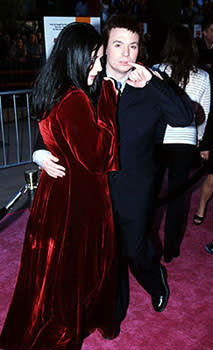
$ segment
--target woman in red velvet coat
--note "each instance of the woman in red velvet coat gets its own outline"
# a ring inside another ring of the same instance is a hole
[[[41,71],[33,91],[33,107],[40,120],[39,125],[42,136],[47,147],[62,163],[67,170],[64,178],[54,179],[42,171],[27,227],[17,284],[0,339],[0,347],[4,349],[17,350],[75,350],[80,349],[84,337],[97,328],[105,337],[114,338],[116,325],[114,317],[117,281],[117,254],[111,201],[108,183],[108,172],[119,169],[116,144],[116,94],[111,80],[103,81],[102,88],[97,99],[96,76],[101,67],[102,48],[100,35],[91,25],[84,23],[72,23],[64,28],[60,34],[49,58]]]

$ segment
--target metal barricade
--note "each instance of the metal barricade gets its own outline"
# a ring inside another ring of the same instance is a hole
[[[0,121],[1,125],[0,138],[0,168],[4,168],[32,162],[32,146],[36,137],[37,127],[37,122],[31,119],[30,110],[30,97],[31,89],[26,90],[17,90],[4,92],[0,92]]]

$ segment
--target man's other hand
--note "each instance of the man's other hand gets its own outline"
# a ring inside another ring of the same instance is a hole
[[[65,176],[65,168],[59,164],[56,163],[60,160],[59,159],[51,154],[51,152],[44,150],[38,150],[33,153],[33,162],[37,164],[38,165],[40,169],[44,170],[48,175],[54,178],[62,177]]]

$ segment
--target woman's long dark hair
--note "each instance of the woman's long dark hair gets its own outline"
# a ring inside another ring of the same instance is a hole
[[[192,71],[196,72],[198,65],[198,50],[194,39],[192,33],[190,29],[182,25],[175,25],[169,33],[165,43],[162,51],[162,55],[163,61],[166,65],[171,67],[172,73],[171,78],[176,84],[180,84],[184,90],[189,80],[190,72]]]
[[[95,50],[94,59],[97,52],[102,43],[101,36],[92,25],[85,23],[80,23],[74,22],[63,28],[59,35],[48,59],[42,68],[35,82],[32,92],[32,106],[33,114],[39,119],[41,119],[45,111],[45,117],[49,113],[55,102],[59,101],[60,99],[70,86],[74,86],[83,90],[89,97],[93,101],[95,101],[98,93],[98,85],[95,81],[91,87],[87,85],[88,74],[95,60],[91,58],[91,53]]]

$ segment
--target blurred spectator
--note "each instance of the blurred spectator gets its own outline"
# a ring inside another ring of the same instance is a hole
[[[212,20],[204,23],[202,28],[203,30],[203,42],[206,48],[209,49],[213,49],[213,17]]]
[[[14,46],[12,47],[11,51],[11,55],[12,59],[14,62],[23,63],[27,61],[27,49],[21,38],[18,38]]]
[[[26,45],[28,38],[26,33],[24,31],[21,35],[21,39],[22,39],[24,44]]]
[[[115,13],[121,13],[134,15],[138,17],[140,17],[142,12],[142,7],[143,1],[141,0],[124,0],[126,1],[118,0],[112,0],[111,3],[112,7],[112,11]]]
[[[213,82],[213,17],[211,20],[207,21],[204,22],[202,26],[202,34],[203,34],[202,38],[197,38],[197,43],[200,55],[200,65],[210,73],[211,79]]]
[[[16,32],[13,36],[12,38],[12,42],[11,46],[12,44],[11,49],[13,45],[14,46],[15,46],[18,40],[22,38],[21,35],[21,33],[20,32]]]
[[[6,64],[11,61],[10,53],[12,44],[11,37],[9,33],[5,33],[2,38],[0,45],[0,61],[2,64]]]
[[[186,201],[187,194],[182,191],[188,180],[193,163],[197,153],[197,145],[202,139],[204,132],[210,109],[210,98],[211,90],[209,74],[203,70],[198,68],[198,50],[191,30],[182,25],[176,25],[169,33],[162,52],[162,63],[155,66],[159,70],[168,74],[173,82],[186,92],[193,104],[195,113],[199,115],[199,124],[195,120],[188,126],[180,128],[174,127],[167,125],[163,138],[163,142],[161,145],[159,135],[163,132],[164,125],[159,125],[157,136],[156,159],[158,167],[157,182],[159,190],[161,186],[166,167],[168,170],[168,193],[169,199],[166,210],[166,216],[164,230],[164,261],[169,262],[180,254],[180,247],[186,227],[187,218],[189,207],[189,197]]]
[[[213,18],[213,2],[210,0],[203,0],[202,2],[197,0],[183,0],[182,3],[181,15],[180,17],[181,23],[192,25],[193,24],[201,24],[207,19]]]
[[[193,0],[192,3],[192,22],[198,24],[202,24],[202,23],[204,19],[203,15],[202,14],[200,5],[199,5],[197,0]]]
[[[45,45],[43,33],[40,31],[38,31],[37,34],[38,46],[39,44],[41,56],[41,61],[43,62],[45,58]]]
[[[210,0],[203,0],[203,4],[201,8],[202,10],[203,16],[204,14],[205,19],[210,20],[212,20],[213,18],[213,2]]]
[[[101,16],[102,27],[104,25],[111,13],[110,11],[111,7],[111,1],[109,0],[100,0]]]
[[[31,33],[29,39],[26,44],[27,50],[28,61],[33,63],[34,62],[40,62],[41,60],[42,53],[40,45],[39,45],[37,37],[35,33]]]
[[[150,1],[148,0],[138,0],[138,3],[140,3],[140,8],[141,14],[140,12],[140,17],[144,19],[144,21],[149,21],[151,19],[152,15],[152,6]]]
[[[39,32],[38,30],[37,35],[38,44],[42,46],[44,45],[44,39],[43,34],[40,30]]]
[[[23,25],[20,30],[14,33],[15,34],[3,32],[0,36],[0,90],[3,91],[11,90],[19,88],[24,88],[28,87],[31,88],[33,82],[40,68],[42,61],[44,58],[44,41],[42,33],[40,33],[38,25],[36,28],[37,34],[33,30],[32,26],[30,27],[27,25]]]
[[[88,15],[88,1],[86,0],[80,0],[78,1],[77,2],[75,8],[75,16],[82,17],[87,17]]]
[[[192,12],[192,1],[190,0],[184,0],[183,2],[181,14],[181,23],[188,24],[186,23],[190,24],[189,23],[191,24],[193,15]]]

